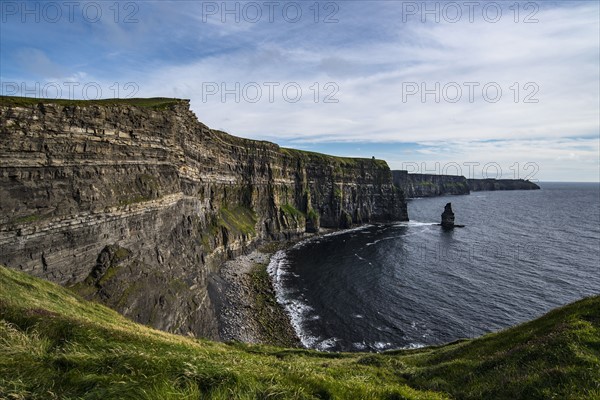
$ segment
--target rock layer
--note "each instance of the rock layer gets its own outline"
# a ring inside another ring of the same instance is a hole
[[[12,102],[3,98],[0,107],[0,263],[72,287],[87,298],[99,300],[135,320],[167,331],[218,338],[217,324],[207,286],[208,277],[225,260],[248,251],[262,241],[294,237],[321,227],[337,228],[370,222],[407,220],[406,203],[392,182],[392,175],[386,163],[381,160],[340,158],[283,148],[272,143],[242,139],[211,129],[199,122],[186,101],[172,101],[150,107],[112,103]]]

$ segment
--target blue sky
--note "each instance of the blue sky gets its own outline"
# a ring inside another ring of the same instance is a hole
[[[599,181],[600,13],[598,1],[536,2],[476,2],[470,9],[465,3],[380,1],[322,2],[216,2],[182,1],[65,2],[2,1],[0,12],[0,77],[2,93],[43,97],[84,98],[106,97],[149,96],[189,98],[196,116],[207,125],[241,136],[274,141],[281,145],[347,156],[374,156],[387,160],[391,167],[454,173],[451,167],[459,164],[464,175],[496,177],[497,165],[505,178],[526,177],[539,180]]]

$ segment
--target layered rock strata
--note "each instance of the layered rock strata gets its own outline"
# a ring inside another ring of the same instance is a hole
[[[87,298],[98,300],[139,322],[172,332],[219,338],[215,313],[207,288],[208,277],[225,260],[249,251],[260,242],[295,237],[306,231],[318,231],[319,227],[344,228],[363,223],[407,220],[406,204],[400,191],[393,185],[391,172],[385,162],[380,160],[341,158],[283,148],[272,143],[242,139],[210,128],[199,122],[185,100],[141,102],[84,102],[20,101],[0,97],[0,263],[69,286]]]
[[[508,190],[539,190],[540,188],[537,184],[528,180],[518,179],[468,179],[467,181],[470,191],[485,191]]]
[[[424,174],[413,174],[403,170],[392,170],[394,184],[403,191],[407,198],[432,197],[443,195],[456,195],[469,194],[469,187],[467,183],[467,179],[463,176]]]
[[[541,188],[531,181],[520,179],[468,179],[463,176],[449,175],[421,174],[413,174],[403,170],[392,170],[394,184],[398,189],[402,190],[406,198],[434,197],[445,195],[463,195],[468,194],[472,191],[516,190],[536,190]]]

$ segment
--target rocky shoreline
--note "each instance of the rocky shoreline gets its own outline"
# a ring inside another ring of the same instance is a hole
[[[276,295],[267,268],[271,257],[275,252],[289,247],[297,241],[274,242],[256,249],[249,254],[245,254],[223,263],[218,272],[209,278],[209,292],[211,299],[215,306],[218,323],[219,336],[222,341],[238,341],[246,343],[272,345],[290,347],[302,347],[301,343],[292,326],[288,315],[276,299]]]

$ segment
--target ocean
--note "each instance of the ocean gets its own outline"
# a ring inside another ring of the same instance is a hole
[[[268,268],[274,280],[278,299],[290,314],[294,328],[306,347],[327,351],[377,351],[435,345],[496,331],[539,317],[551,309],[600,292],[600,186],[596,183],[540,183],[542,190],[477,192],[462,196],[448,196],[408,200],[409,222],[366,226],[309,239],[274,255]],[[445,232],[439,225],[444,204],[451,202],[457,223],[466,226]]]

